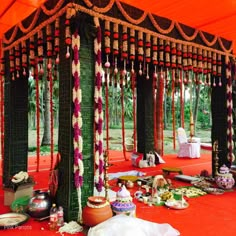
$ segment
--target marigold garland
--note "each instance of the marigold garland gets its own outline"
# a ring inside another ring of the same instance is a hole
[[[94,21],[95,25],[97,29],[97,35],[94,40],[94,51],[96,60],[95,63],[95,95],[94,93],[95,111],[94,119],[95,126],[95,186],[98,192],[101,192],[104,185],[104,167],[103,146],[103,119],[102,98],[102,71],[101,50],[101,28],[99,23],[99,19],[95,16]]]

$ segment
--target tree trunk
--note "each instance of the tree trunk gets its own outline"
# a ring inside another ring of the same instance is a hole
[[[45,77],[44,85],[44,89],[43,94],[44,94],[43,98],[44,102],[44,120],[43,125],[44,123],[43,130],[43,136],[41,146],[45,146],[50,145],[51,140],[50,139],[50,91],[49,82]]]

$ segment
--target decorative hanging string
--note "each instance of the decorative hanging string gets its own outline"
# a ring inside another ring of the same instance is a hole
[[[30,70],[31,76],[34,76],[35,60],[35,53],[34,49],[35,51],[34,42],[34,36],[31,36],[30,39],[30,46],[29,44],[30,49],[29,56],[30,66]]]
[[[159,79],[159,95],[158,100],[160,103],[160,121],[158,122],[160,126],[160,131],[161,137],[159,139],[161,143],[160,145],[159,145],[161,149],[161,153],[160,153],[163,157],[164,153],[164,127],[163,116],[164,114],[163,109],[164,93],[164,85],[165,87],[164,75],[162,71],[161,71]]]
[[[210,86],[210,78],[208,76],[207,60],[207,52],[204,48],[203,52],[202,57],[203,55],[203,72],[205,79],[204,83],[206,83],[204,84]]]
[[[158,144],[157,127],[157,74],[155,73],[153,73],[153,81],[152,85],[153,101],[153,129],[154,135],[153,133],[154,137],[154,150],[157,151],[158,149]]]
[[[124,81],[127,75],[126,66],[127,61],[128,57],[128,39],[127,28],[128,27],[124,26],[122,28],[122,54],[121,54],[124,65],[123,70],[120,74],[120,80],[121,98],[121,112],[122,130],[122,143],[123,153],[125,160],[128,160],[126,156],[126,152],[125,137],[125,114],[124,109],[125,111],[124,102]]]
[[[37,162],[36,167],[36,171],[39,172],[40,153],[40,104],[39,87],[39,79],[38,66],[35,66],[34,71],[34,75],[36,90],[36,156]],[[36,57],[35,60],[35,65],[38,65],[38,62]]]
[[[27,57],[27,52],[26,43],[27,42],[23,41],[21,43],[21,51],[22,59],[21,57],[22,62],[23,72],[23,76],[26,76],[27,75],[26,71],[28,66]]]
[[[0,65],[0,96],[1,102],[0,107],[0,111],[1,127],[0,126],[1,132],[1,148],[2,158],[1,167],[3,171],[4,159],[4,84],[5,66],[5,60],[3,56],[2,45],[2,41],[0,38],[0,58],[1,56]]]
[[[109,56],[111,52],[110,38],[111,34],[110,29],[110,21],[105,21],[105,51],[106,55],[105,72],[105,98],[106,105],[105,109],[106,123],[106,152],[108,160],[109,163],[109,88],[108,79],[110,79],[110,73],[109,75],[110,69],[110,67]]]
[[[72,9],[71,8],[67,8],[66,14],[65,27],[65,43],[67,46],[66,58],[69,58],[70,56],[70,46],[72,42],[70,27],[71,11]]]
[[[144,57],[144,52],[143,45],[144,47],[143,40],[143,33],[142,31],[138,31],[138,55],[139,69],[139,73],[140,77],[143,73],[142,69],[143,71],[142,65]]]
[[[74,133],[73,137],[74,159],[74,180],[75,186],[77,190],[79,210],[78,211],[78,221],[81,222],[82,220],[82,215],[81,192],[81,188],[83,184],[83,176],[84,172],[83,157],[82,153],[83,151],[82,126],[81,102],[82,100],[82,93],[80,85],[80,60],[79,56],[80,44],[80,36],[76,30],[72,36],[72,41],[71,45],[73,53],[72,66],[72,74],[74,79],[73,90],[73,102],[74,108],[72,118],[73,131]]]
[[[48,57],[47,66],[47,76],[49,83],[50,104],[50,146],[51,162],[50,169],[51,171],[53,167],[54,157],[54,129],[53,131],[54,126],[54,122],[53,103],[53,87],[52,68],[52,57],[53,53],[52,48],[52,39],[53,41],[52,34],[51,26],[49,23],[46,28],[46,32],[47,38],[46,36],[47,46],[47,59]]]
[[[209,80],[208,82],[209,86],[211,84],[210,80],[211,81],[212,65],[212,53],[213,52],[209,51],[207,53],[207,71]],[[216,86],[215,76],[213,79],[213,87]]]
[[[10,72],[12,77],[11,77],[14,82],[15,78],[15,59],[14,52],[14,48],[12,48],[12,50],[11,48],[9,52],[10,66]]]
[[[176,127],[175,120],[175,74],[173,70],[171,70],[172,86],[172,121],[173,137],[173,148],[175,151],[176,147],[176,134],[175,125]]]
[[[97,29],[97,35],[94,40],[94,49],[96,61],[95,62],[95,93],[94,97],[95,107],[95,141],[95,186],[98,192],[101,192],[104,185],[104,166],[103,145],[103,119],[102,98],[102,70],[101,49],[101,29],[98,17],[94,17],[94,22]]]
[[[121,110],[122,132],[122,141],[123,155],[126,161],[127,160],[129,159],[126,157],[126,153],[125,138],[125,118],[124,109],[125,111],[124,104],[124,83],[123,85],[124,76],[125,76],[123,72],[121,72],[120,75],[120,81],[121,97]]]
[[[152,40],[152,46],[153,54],[152,59],[154,67],[153,80],[153,98],[154,102],[153,107],[153,114],[154,132],[154,150],[158,151],[158,138],[157,133],[160,132],[157,127],[157,90],[157,74],[158,56],[158,52],[157,37],[153,37]]]
[[[59,54],[60,50],[59,46],[60,38],[60,33],[59,24],[60,19],[58,17],[55,21],[55,25],[54,38],[54,55],[55,59],[54,70],[54,80],[58,79],[57,78],[57,74],[59,61]]]
[[[180,106],[181,122],[181,127],[185,128],[183,127],[185,126],[184,107],[184,92],[185,92],[184,88],[183,77],[182,60],[182,44],[180,43],[178,43],[176,47],[176,53],[177,57],[176,61],[177,63],[177,67],[179,71],[179,78],[180,94]]]
[[[15,47],[15,64],[16,78],[19,78],[20,76],[20,50],[19,45],[18,43]]]
[[[43,53],[43,34],[42,30],[39,30],[37,36],[38,36],[37,43],[38,57],[39,71],[40,75],[43,75],[44,74],[43,63],[44,56]]]
[[[221,73],[222,67],[221,56],[222,58],[221,54],[217,54],[217,75],[219,79],[219,86],[221,87],[222,86],[222,82],[221,78],[222,74]]]
[[[151,36],[150,34],[146,34],[145,50],[146,67],[146,79],[149,79],[149,68],[151,60]]]
[[[129,40],[130,44],[130,53],[129,58],[131,62],[131,86],[132,90],[133,106],[133,133],[134,151],[138,150],[137,149],[137,146],[136,141],[137,137],[136,128],[136,76],[134,68],[135,52],[135,30],[131,28],[130,31],[130,36]]]
[[[227,143],[228,153],[227,157],[230,164],[231,165],[235,158],[233,154],[233,145],[234,147],[233,138],[233,109],[232,90],[232,82],[231,67],[231,63],[228,56],[227,58],[226,56],[226,73],[227,83],[226,87],[227,99]]]

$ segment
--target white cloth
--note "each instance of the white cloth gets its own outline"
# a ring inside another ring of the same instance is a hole
[[[174,228],[169,224],[165,223],[161,224],[155,223],[133,217],[128,216],[121,214],[122,215],[117,215],[89,229],[88,234],[88,236],[134,236],[132,235],[139,236],[176,236],[180,235],[180,232]]]
[[[183,157],[196,158],[200,158],[201,143],[200,138],[193,137],[192,139],[188,139],[185,130],[182,128],[178,128],[177,132],[178,142],[179,146],[178,157]]]

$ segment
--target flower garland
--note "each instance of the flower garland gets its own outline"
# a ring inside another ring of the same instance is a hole
[[[231,68],[231,64],[229,58],[230,57],[226,57],[226,66],[227,64],[226,70],[227,86],[226,84],[227,102],[227,124],[228,122],[227,129],[227,139],[228,155],[227,157],[230,164],[234,161],[233,148],[234,145],[233,140],[233,118],[233,109],[232,90],[232,83]]]
[[[74,110],[72,118],[72,122],[74,133],[73,141],[74,151],[74,180],[75,186],[77,189],[79,208],[78,214],[78,219],[81,220],[82,218],[81,191],[81,188],[83,184],[83,180],[84,168],[82,159],[83,159],[82,153],[83,149],[83,141],[81,131],[82,125],[81,108],[82,94],[80,84],[80,61],[79,57],[80,41],[80,37],[76,31],[72,36],[72,44],[71,44],[73,52],[72,70],[72,74],[74,78],[73,95]]]
[[[94,42],[94,50],[96,59],[95,66],[95,92],[94,96],[95,108],[95,116],[94,114],[95,120],[95,186],[98,192],[101,192],[104,184],[104,167],[103,146],[103,119],[102,98],[102,70],[101,49],[101,28],[99,23],[99,19],[96,17],[94,17],[94,22],[97,29],[97,37],[95,37]]]

